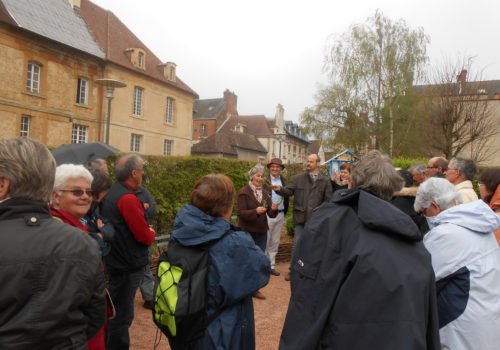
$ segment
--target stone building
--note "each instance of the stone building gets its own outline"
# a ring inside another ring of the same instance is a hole
[[[73,0],[78,13],[82,16],[97,42],[106,54],[103,77],[120,80],[128,85],[122,89],[115,89],[115,97],[112,103],[110,135],[110,144],[123,151],[132,151],[146,154],[159,155],[189,155],[191,146],[193,101],[198,95],[178,77],[176,64],[172,62],[163,62],[143,43],[109,10],[105,10],[88,0]],[[108,103],[104,103],[100,112],[104,115]]]
[[[190,155],[192,132],[192,106],[196,93],[178,77],[176,64],[172,62],[162,62],[110,11],[105,10],[87,0],[53,0],[41,1],[19,0],[0,0],[0,118],[2,125],[0,137],[28,136],[38,140],[49,146],[57,146],[69,143],[104,141],[105,137],[108,105],[105,88],[95,83],[96,79],[109,78],[124,82],[127,87],[115,89],[111,110],[109,143],[123,152],[133,151],[145,154]]]
[[[5,138],[20,136],[28,136],[50,146],[56,146],[67,143],[98,141],[102,136],[102,107],[101,88],[94,84],[94,80],[103,76],[105,55],[89,32],[84,22],[73,10],[70,4],[65,0],[46,2],[23,0],[0,0],[0,125],[0,137]]]

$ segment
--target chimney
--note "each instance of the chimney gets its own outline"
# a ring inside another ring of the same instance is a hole
[[[457,77],[457,83],[465,83],[467,78],[467,70],[463,69],[459,75]]]
[[[278,104],[276,108],[275,121],[276,126],[278,130],[280,133],[284,131],[284,109],[282,105],[280,104]]]
[[[237,115],[237,95],[233,94],[235,93],[230,91],[226,88],[223,95],[224,96],[224,100],[226,104],[227,113],[231,114],[232,115]]]
[[[72,6],[74,8],[80,9],[81,7],[81,0],[69,0],[69,2]]]

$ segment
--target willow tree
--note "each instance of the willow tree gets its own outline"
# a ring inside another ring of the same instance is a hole
[[[394,124],[398,119],[395,114],[393,106],[398,96],[404,95],[421,75],[428,59],[426,53],[427,45],[429,41],[422,28],[410,29],[404,20],[393,21],[385,17],[381,11],[377,10],[374,16],[367,19],[366,23],[352,25],[349,30],[338,37],[333,37],[328,43],[325,61],[325,71],[329,73],[332,86],[337,86],[347,92],[342,96],[348,96],[358,105],[354,108],[360,118],[367,116],[371,125],[369,133],[373,135],[376,147],[380,149],[384,149],[383,137],[384,133],[381,127],[381,111],[384,107],[388,109],[389,119],[389,141],[388,150],[391,155],[394,145]],[[316,108],[306,109],[302,120],[308,119],[310,129],[316,129],[312,115],[306,113],[314,112]],[[332,123],[330,135],[334,135],[346,125]],[[335,104],[319,98],[318,105]],[[338,115],[331,114],[332,120],[338,119]]]

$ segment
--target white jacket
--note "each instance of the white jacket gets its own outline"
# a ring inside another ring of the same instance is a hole
[[[500,218],[482,201],[475,201],[447,209],[436,216],[428,218],[430,230],[424,237],[424,244],[431,254],[433,267],[435,272],[438,294],[438,308],[442,349],[461,350],[469,349],[494,350],[500,349],[500,249],[493,233],[500,226]]]
[[[479,199],[475,191],[474,191],[472,182],[470,180],[466,180],[462,182],[456,185],[455,184],[455,188],[458,193],[462,194],[464,201],[464,203],[468,203]]]

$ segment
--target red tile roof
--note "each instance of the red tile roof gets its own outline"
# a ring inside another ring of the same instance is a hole
[[[268,126],[267,118],[263,115],[251,115],[249,116],[245,116],[231,117],[226,123],[223,127],[226,130],[235,130],[235,126],[238,124],[242,124],[246,126],[246,133],[256,136],[272,135],[272,133]]]
[[[267,153],[267,151],[262,145],[254,136],[230,130],[225,130],[225,131],[216,133],[192,146],[191,153],[194,154],[221,153],[237,155],[237,149],[239,148],[263,153]]]
[[[96,39],[97,42],[106,54],[106,60],[114,63],[139,73],[143,74],[160,81],[168,85],[173,86],[189,93],[197,97],[197,93],[186,84],[177,76],[175,82],[168,80],[163,73],[163,69],[157,66],[165,64],[150,50],[143,44],[123,22],[110,11],[104,9],[87,0],[81,0],[81,7],[80,14]],[[145,71],[134,66],[124,51],[130,48],[141,48],[146,54],[146,67]]]

